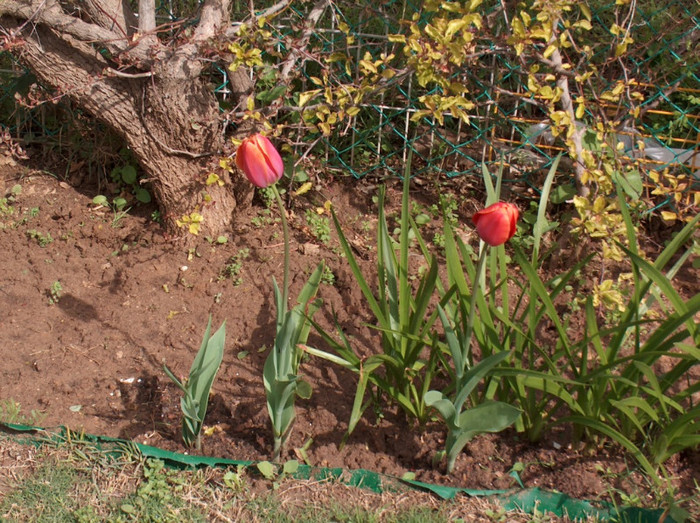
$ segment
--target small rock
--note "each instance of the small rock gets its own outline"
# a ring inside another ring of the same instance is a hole
[[[320,246],[314,243],[308,242],[307,243],[301,244],[299,249],[302,254],[307,255],[315,255],[320,253]]]

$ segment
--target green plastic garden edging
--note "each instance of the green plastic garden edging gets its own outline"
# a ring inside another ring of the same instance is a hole
[[[530,514],[547,511],[561,517],[565,515],[572,519],[584,519],[591,516],[603,521],[635,522],[640,523],[658,523],[663,509],[646,509],[635,507],[616,507],[606,502],[599,502],[595,505],[588,501],[575,499],[560,492],[543,490],[537,487],[505,490],[480,490],[442,486],[399,478],[363,469],[351,470],[336,468],[316,467],[300,464],[294,477],[298,479],[333,479],[348,485],[368,489],[376,493],[399,490],[408,487],[430,492],[443,499],[451,499],[461,493],[469,496],[488,497],[496,500],[506,510],[519,510]],[[40,445],[45,442],[70,441],[77,438],[94,443],[98,449],[104,450],[103,445],[110,446],[109,450],[117,454],[136,449],[142,456],[161,460],[168,466],[181,469],[197,467],[219,467],[242,466],[247,468],[256,465],[258,462],[177,453],[123,439],[77,433],[62,426],[51,429],[6,423],[0,423],[0,430],[5,434],[16,436],[19,442]],[[664,523],[677,523],[668,514]]]

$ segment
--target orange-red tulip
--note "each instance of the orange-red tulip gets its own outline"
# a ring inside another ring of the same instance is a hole
[[[519,213],[518,209],[513,203],[498,202],[478,212],[471,218],[481,239],[492,246],[497,246],[502,244],[512,238],[516,230],[516,224]]]
[[[284,165],[280,155],[268,138],[259,134],[255,134],[243,140],[236,153],[236,164],[245,174],[249,181],[258,187],[263,188],[276,183],[282,176],[284,172]]]

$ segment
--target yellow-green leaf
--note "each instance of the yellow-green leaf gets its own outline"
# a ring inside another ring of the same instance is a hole
[[[669,211],[661,211],[661,216],[663,220],[668,221],[675,221],[677,218],[677,214]]]
[[[303,107],[312,99],[318,95],[321,91],[321,89],[314,90],[303,92],[299,94],[299,102],[298,100],[299,107]]]
[[[543,54],[544,58],[548,59],[557,50],[557,46],[554,44],[550,44],[545,50]]]
[[[446,39],[451,39],[453,35],[454,35],[468,25],[467,21],[463,19],[456,19],[458,20],[453,20],[449,22],[445,35]]]
[[[295,196],[300,196],[308,192],[313,186],[314,185],[310,182],[306,182],[302,185],[294,192]]]
[[[591,11],[587,4],[583,3],[579,3],[578,6],[581,12],[586,19],[590,21],[592,17]]]

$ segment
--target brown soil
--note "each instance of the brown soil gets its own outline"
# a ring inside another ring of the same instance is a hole
[[[113,211],[93,205],[96,187],[74,187],[51,176],[22,167],[0,164],[0,197],[7,196],[17,183],[22,187],[11,209],[0,216],[1,259],[4,275],[0,283],[0,301],[5,312],[0,318],[0,400],[16,400],[26,414],[34,408],[44,413],[43,426],[64,425],[90,433],[125,438],[175,451],[186,452],[180,441],[179,392],[162,371],[164,362],[178,375],[186,376],[211,313],[215,329],[226,319],[227,339],[225,358],[214,385],[206,426],[215,428],[203,441],[203,454],[246,460],[269,460],[272,444],[261,374],[267,351],[273,342],[274,322],[271,275],[281,281],[283,244],[279,222],[257,227],[252,220],[263,209],[259,204],[240,216],[226,244],[219,245],[202,238],[175,239],[166,237],[150,216],[153,208],[139,207],[116,221]],[[411,471],[422,481],[480,489],[497,489],[517,486],[510,472],[516,463],[525,464],[520,476],[525,485],[557,489],[578,498],[609,498],[615,489],[645,493],[645,483],[618,449],[605,447],[592,452],[572,449],[566,432],[548,434],[538,446],[528,444],[512,431],[475,438],[465,449],[451,478],[432,465],[433,454],[443,446],[445,433],[439,423],[416,428],[389,407],[380,419],[370,407],[344,449],[339,450],[354,397],[356,376],[329,363],[310,358],[301,369],[315,391],[310,400],[297,400],[297,418],[284,460],[299,457],[298,449],[311,440],[307,458],[312,465],[368,469],[398,476]],[[323,308],[318,318],[328,326],[334,309],[343,328],[368,352],[377,344],[377,332],[363,325],[371,319],[345,260],[340,255],[334,239],[327,245],[312,238],[303,211],[331,199],[368,275],[371,271],[376,214],[371,198],[377,192],[367,181],[347,183],[337,180],[296,202],[290,216],[293,225],[291,297],[296,295],[313,267],[323,258],[334,272],[335,284],[322,286]],[[687,452],[673,459],[669,468],[682,495],[693,494],[693,478],[700,477],[699,452]],[[239,284],[219,277],[231,256],[246,248],[250,255],[242,261]],[[50,303],[53,282],[60,282],[61,294],[55,304]],[[689,292],[698,292],[697,279],[690,278]],[[396,188],[392,189],[390,203],[397,205]]]

